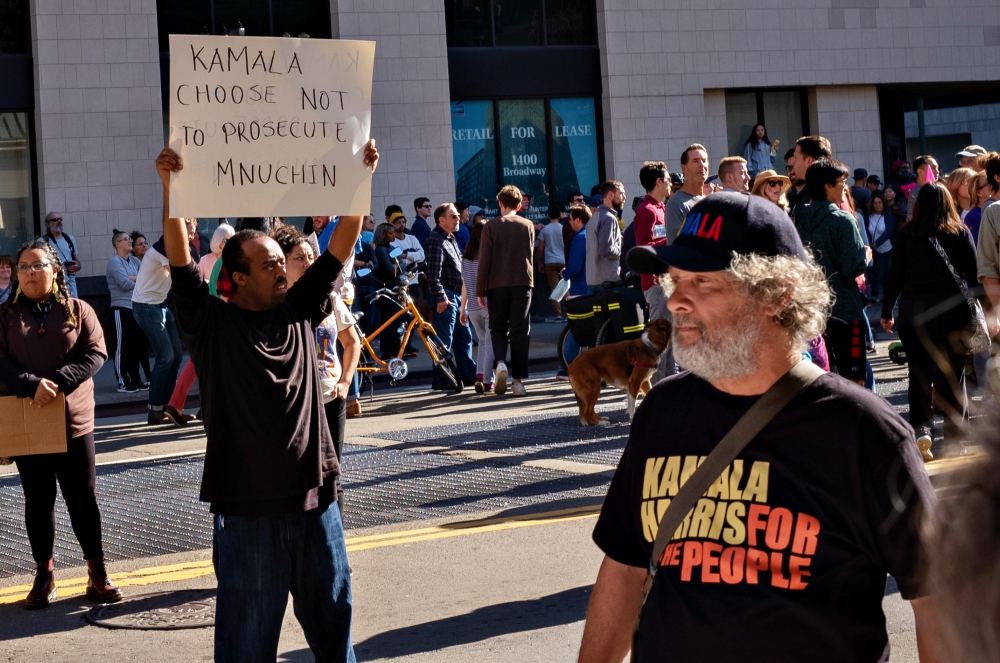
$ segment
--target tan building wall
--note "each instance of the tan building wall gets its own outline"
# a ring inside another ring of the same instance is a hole
[[[372,212],[378,222],[384,220],[384,209],[391,204],[400,204],[411,224],[414,217],[413,200],[421,196],[429,197],[434,205],[454,200],[455,194],[452,153],[449,85],[444,13],[444,3],[439,0],[330,0],[334,37],[377,41],[372,96],[372,134],[375,138],[382,158],[373,179]]]
[[[836,0],[803,4],[800,0],[779,0],[763,4],[746,0],[708,0],[695,10],[689,2],[673,3],[597,0],[599,43],[601,47],[606,168],[607,176],[624,181],[629,196],[642,194],[637,171],[645,159],[665,160],[671,171],[679,170],[679,155],[688,144],[699,141],[708,147],[714,168],[727,151],[724,89],[799,86],[809,87],[810,129],[831,139],[835,156],[852,168],[861,167],[883,176],[878,102],[875,84],[1000,80],[1000,6],[993,0],[963,0],[930,6],[928,0]]]
[[[155,0],[95,0],[87,3],[56,0],[31,0],[32,53],[35,64],[35,116],[40,216],[53,209],[63,214],[65,230],[76,237],[82,265],[81,275],[104,274],[107,258],[113,253],[109,236],[113,228],[158,233],[163,196],[152,162],[163,144]]]

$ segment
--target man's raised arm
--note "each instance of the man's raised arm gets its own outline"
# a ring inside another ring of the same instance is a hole
[[[182,218],[169,218],[169,185],[171,172],[180,172],[183,167],[179,155],[170,148],[164,148],[155,161],[157,171],[163,184],[163,235],[168,261],[172,267],[183,267],[189,264],[192,260],[188,245],[188,238],[186,225]]]

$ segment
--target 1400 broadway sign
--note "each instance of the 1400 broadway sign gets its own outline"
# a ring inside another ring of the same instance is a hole
[[[371,172],[363,163],[363,147],[369,138],[374,42],[260,37],[233,37],[170,35],[170,147],[181,155],[184,169],[171,176],[169,213],[173,217],[351,215],[366,215],[370,210]]]

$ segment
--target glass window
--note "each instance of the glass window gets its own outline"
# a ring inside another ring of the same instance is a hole
[[[169,44],[168,35],[173,34],[205,34],[211,32],[211,10],[209,0],[157,0],[157,17],[159,44],[159,50],[164,53],[169,52]]]
[[[304,32],[312,38],[331,38],[331,21],[329,0],[272,0],[274,29],[273,35],[280,36],[287,32],[290,36],[295,37]]]
[[[594,8],[595,4],[593,0],[545,0],[546,10],[547,45],[588,45],[597,44],[594,27]]]
[[[570,193],[577,192],[589,193],[590,189],[599,183],[595,103],[593,98],[573,98],[569,99],[551,99],[550,104],[550,116],[552,137],[554,202],[563,204]]]
[[[747,141],[754,126],[759,122],[765,125],[767,137],[772,146],[772,167],[783,175],[785,171],[784,153],[788,149],[794,147],[795,141],[805,134],[802,110],[802,92],[798,88],[787,90],[771,90],[726,92],[725,97],[726,101],[727,131],[729,154],[743,156]]]
[[[242,24],[245,29],[246,36],[271,36],[271,30],[267,0],[214,0],[215,28],[214,34],[225,34],[227,30],[235,30],[238,24]]]
[[[493,0],[496,42],[496,46],[521,46],[542,45],[542,12],[543,8],[542,0]]]
[[[750,134],[751,130],[758,120],[756,97],[756,92],[730,92],[726,91],[725,96],[728,145],[728,155],[743,155],[746,141]],[[716,164],[719,158],[715,158]]]
[[[490,0],[446,0],[445,5],[447,47],[469,47],[492,46],[492,39],[490,19]]]
[[[496,143],[493,101],[453,101],[451,107],[453,149],[457,200],[467,205],[474,205],[484,208],[488,219],[498,215],[496,196],[498,190],[496,168]]]
[[[13,255],[19,247],[34,235],[34,220],[37,216],[33,204],[32,193],[32,173],[29,147],[30,136],[27,113],[19,112],[0,113],[0,254]]]
[[[531,206],[525,216],[530,219],[542,219],[549,204],[549,186],[545,112],[545,101],[541,99],[529,100],[503,100],[498,102],[501,165],[501,181],[503,185],[512,184],[532,197]]]
[[[763,122],[767,131],[767,135],[773,146],[776,141],[780,141],[774,160],[779,172],[783,172],[784,165],[783,157],[786,150],[795,146],[795,141],[805,134],[802,117],[801,94],[799,90],[763,91],[763,105],[764,113]]]
[[[29,53],[29,37],[28,4],[27,0],[0,0],[0,53],[16,53],[20,54]]]

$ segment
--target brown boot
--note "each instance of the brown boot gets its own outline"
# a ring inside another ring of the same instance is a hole
[[[346,417],[350,419],[351,418],[358,418],[362,417],[362,408],[359,400],[355,400],[347,403],[346,406]]]
[[[87,560],[89,580],[87,585],[86,594],[89,599],[102,603],[114,603],[122,600],[123,596],[121,592],[113,583],[109,577],[105,568],[103,559],[97,560]]]
[[[57,597],[57,592],[55,583],[53,569],[53,560],[49,559],[48,561],[37,564],[36,576],[32,588],[27,596],[25,605],[26,609],[39,609],[47,607],[51,601]]]

